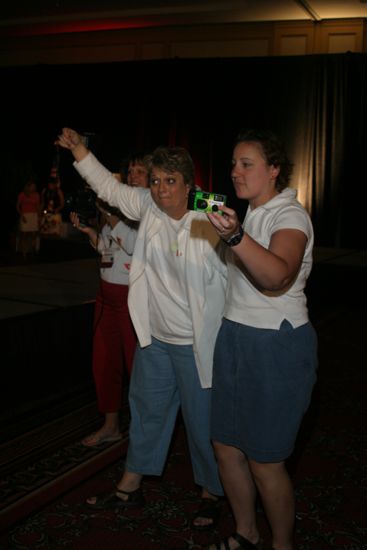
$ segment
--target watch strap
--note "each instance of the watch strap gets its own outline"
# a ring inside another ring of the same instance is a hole
[[[240,224],[238,232],[231,236],[228,240],[224,240],[224,241],[227,245],[231,247],[236,245],[240,243],[244,235],[244,230],[242,226]]]

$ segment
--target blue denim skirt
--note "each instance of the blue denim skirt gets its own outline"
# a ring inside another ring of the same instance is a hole
[[[317,358],[317,339],[315,331],[310,323],[294,329],[288,321],[284,320],[279,330],[255,328],[224,319],[217,340],[215,348],[212,397],[211,434],[213,440],[241,449],[247,457],[258,462],[278,462],[284,460],[292,453],[297,435],[303,416],[309,405],[314,384],[316,380]]]

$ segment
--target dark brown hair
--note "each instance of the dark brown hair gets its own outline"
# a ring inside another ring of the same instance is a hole
[[[279,169],[279,173],[276,180],[276,189],[280,192],[289,185],[291,175],[293,167],[286,154],[284,146],[278,137],[271,130],[263,130],[250,129],[246,130],[242,130],[239,132],[235,141],[235,145],[245,142],[250,142],[259,144],[264,158],[269,166],[273,165]]]

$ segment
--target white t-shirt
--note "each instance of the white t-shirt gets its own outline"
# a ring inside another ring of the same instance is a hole
[[[185,269],[185,283],[184,294],[175,289],[175,293],[182,301],[184,295],[189,304],[190,324],[192,328],[193,351],[202,388],[211,387],[214,343],[221,323],[225,297],[226,269],[221,253],[223,246],[215,230],[205,215],[190,210],[183,222],[187,235],[183,242],[177,238],[178,249],[172,254],[179,259],[185,258],[185,267],[179,264],[180,269]],[[129,218],[140,222],[129,274],[129,295],[128,299],[130,315],[138,337],[139,343],[142,347],[150,345],[152,334],[156,334],[152,327],[149,310],[154,309],[151,304],[150,287],[147,271],[148,256],[151,252],[150,248],[157,234],[165,231],[165,220],[168,216],[162,212],[154,202],[149,189],[131,187],[123,184],[116,184],[116,180],[112,174],[100,164],[93,154],[89,153],[82,161],[74,164],[81,175],[97,193],[100,198],[117,207]],[[179,332],[180,342],[184,343],[185,331]],[[157,256],[158,266],[162,266],[162,257]],[[174,297],[170,305],[177,307]],[[179,318],[178,323],[185,325],[183,320]]]
[[[248,208],[243,225],[245,232],[261,245],[268,248],[272,234],[281,229],[298,229],[307,235],[307,242],[305,252],[299,272],[291,287],[280,292],[261,291],[252,284],[241,269],[241,264],[231,251],[228,263],[228,282],[224,317],[233,321],[250,326],[261,328],[278,329],[285,318],[295,328],[308,322],[308,313],[304,291],[305,284],[312,267],[313,230],[310,218],[303,206],[296,199],[296,193],[294,189],[287,188],[265,204],[252,210]]]
[[[134,248],[137,233],[136,229],[130,227],[122,221],[119,221],[113,229],[107,224],[104,225],[98,240],[97,249],[101,256],[101,262],[100,275],[103,280],[110,283],[117,284],[128,285],[129,277],[130,265]]]
[[[173,344],[184,345],[193,343],[193,331],[186,287],[185,265],[186,245],[189,233],[185,225],[187,213],[182,219],[175,220],[167,216],[162,217],[164,228],[153,236],[147,246],[147,257],[146,270],[149,287],[149,312],[152,335],[159,340]]]

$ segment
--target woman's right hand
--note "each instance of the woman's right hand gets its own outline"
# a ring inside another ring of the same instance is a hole
[[[63,128],[61,133],[55,142],[55,144],[60,146],[71,151],[78,162],[82,160],[89,152],[83,141],[82,136],[72,129],[68,128]]]
[[[56,141],[56,144],[68,149],[72,150],[75,147],[82,143],[82,139],[81,135],[76,132],[75,130],[68,128],[63,128],[61,133]]]

